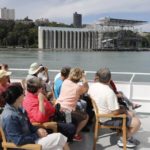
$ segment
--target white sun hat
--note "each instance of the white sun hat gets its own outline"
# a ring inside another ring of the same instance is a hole
[[[28,74],[33,75],[37,73],[43,66],[41,66],[37,63],[35,62],[31,64],[29,69]]]
[[[0,70],[0,78],[3,78],[4,76],[8,76],[12,74],[12,72],[9,72],[4,70]]]

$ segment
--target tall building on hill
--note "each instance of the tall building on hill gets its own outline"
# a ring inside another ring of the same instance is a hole
[[[76,11],[73,15],[73,26],[77,28],[83,27],[82,26],[82,15],[77,13]]]
[[[0,8],[0,19],[7,20],[15,20],[15,10],[13,9],[7,9],[5,6],[4,8]]]

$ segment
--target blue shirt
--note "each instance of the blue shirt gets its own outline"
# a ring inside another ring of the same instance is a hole
[[[54,94],[56,99],[59,97],[60,93],[60,92],[62,85],[63,82],[61,78],[59,78],[55,81],[54,86]]]
[[[1,115],[2,121],[2,127],[4,131],[7,141],[15,143],[16,145],[20,145],[32,143],[35,143],[35,139],[36,140],[39,138],[36,132],[38,128],[39,127],[34,127],[30,122],[25,111],[22,109],[17,109],[10,105],[6,104],[2,113],[2,117]]]

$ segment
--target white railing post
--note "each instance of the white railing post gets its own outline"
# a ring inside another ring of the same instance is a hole
[[[129,83],[130,85],[130,89],[129,98],[131,101],[133,94],[133,85],[132,87],[134,76],[135,78],[135,73],[133,73]]]

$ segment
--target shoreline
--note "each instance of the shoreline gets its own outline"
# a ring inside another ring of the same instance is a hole
[[[81,49],[76,50],[74,49],[47,49],[31,48],[26,48],[18,47],[14,48],[10,47],[6,48],[1,48],[0,46],[0,51],[7,51],[11,50],[18,51],[23,51],[21,50],[25,51],[23,50],[32,51],[47,51],[58,52],[62,51],[63,52],[67,51],[68,52],[81,52],[79,51],[84,52],[88,52],[86,51],[92,52],[94,51],[99,52],[106,51],[104,52],[108,51],[112,51],[115,52],[115,51],[117,52],[132,51],[130,52],[135,51],[140,51],[138,52],[143,51],[150,51],[150,48],[135,48],[137,49],[133,48],[115,48],[117,49],[112,48],[96,49],[89,49],[91,50],[87,49],[89,50]]]

